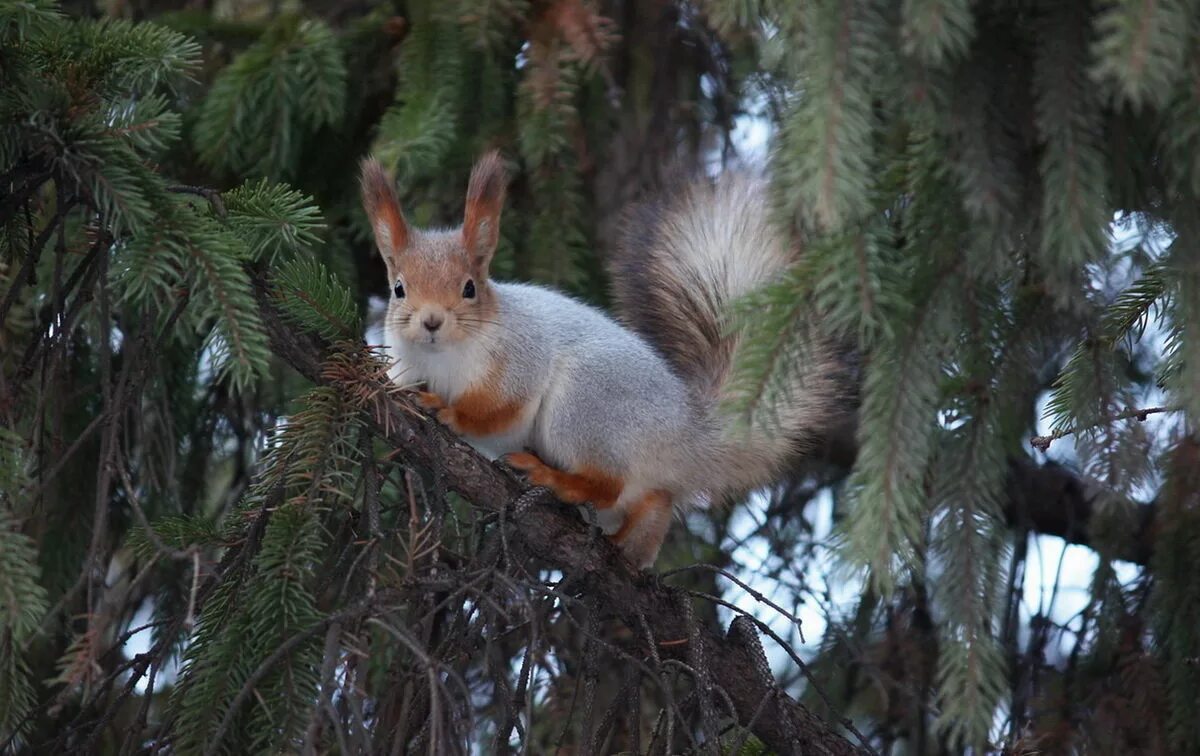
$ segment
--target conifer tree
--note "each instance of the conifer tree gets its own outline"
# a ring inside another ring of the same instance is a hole
[[[72,3],[0,0],[0,752],[357,753],[578,752],[1011,752],[1192,753],[1200,749],[1200,591],[1192,567],[1200,561],[1200,158],[1200,11],[1193,2],[752,1],[416,0],[393,3]],[[356,197],[356,164],[372,153],[394,174],[408,215],[418,226],[456,223],[470,163],[486,148],[501,148],[514,176],[495,270],[606,304],[604,262],[627,202],[674,186],[680,172],[739,168],[737,134],[749,123],[770,133],[767,170],[777,223],[805,252],[799,266],[728,313],[748,339],[736,362],[737,412],[768,431],[787,376],[803,364],[814,326],[842,345],[854,379],[828,433],[780,486],[736,507],[693,513],[675,531],[652,579],[632,574],[577,516],[460,445],[386,379],[373,344],[384,275]],[[1094,563],[1079,613],[1055,612],[1060,580],[1037,551],[1063,541],[1086,549]]]

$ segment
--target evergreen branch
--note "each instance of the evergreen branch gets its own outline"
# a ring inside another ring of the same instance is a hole
[[[233,233],[246,244],[248,252],[245,259],[254,260],[264,259],[269,262],[282,253],[295,253],[310,249],[320,241],[318,233],[324,226],[319,208],[311,198],[283,184],[272,183],[264,179],[257,182],[247,182],[223,195],[223,207],[228,211],[222,218]]]
[[[1181,215],[1174,223],[1176,237],[1171,246],[1169,262],[1174,278],[1172,290],[1174,295],[1169,301],[1168,320],[1170,325],[1166,346],[1166,356],[1161,371],[1162,382],[1168,389],[1174,402],[1188,413],[1189,420],[1194,423],[1200,418],[1200,230],[1191,211],[1181,211]]]
[[[578,65],[567,63],[552,55],[542,54],[529,66],[518,88],[518,144],[529,175],[531,195],[537,211],[530,224],[525,246],[531,251],[530,272],[535,279],[582,294],[584,289],[583,261],[590,252],[584,221],[585,196],[573,134],[582,127],[576,101],[581,84]]]
[[[1130,495],[1139,483],[1148,479],[1152,471],[1152,456],[1146,453],[1149,442],[1141,428],[1135,425],[1115,426],[1110,419],[1126,411],[1139,400],[1130,385],[1131,377],[1122,367],[1117,354],[1089,332],[1063,368],[1055,382],[1045,408],[1044,416],[1052,419],[1051,432],[1071,431],[1077,434],[1076,451],[1081,470],[1085,476],[1105,481],[1110,493],[1118,497]]]
[[[409,9],[410,32],[403,41],[401,65],[393,105],[383,114],[372,150],[384,164],[395,168],[398,177],[407,185],[435,175],[448,155],[463,125],[459,108],[463,81],[464,27],[440,16],[431,4],[419,3]]]
[[[456,125],[456,115],[450,105],[438,98],[436,92],[426,93],[417,92],[409,94],[403,103],[398,103],[389,108],[382,117],[372,152],[386,165],[394,169],[398,178],[407,184],[424,178],[441,166],[453,144]]]
[[[14,42],[22,43],[35,32],[44,32],[62,19],[54,0],[1,0],[0,5],[0,41],[7,45]]]
[[[179,297],[173,310],[155,337],[150,328],[143,328],[141,334],[136,338],[113,388],[111,402],[89,427],[104,428],[111,434],[118,425],[112,418],[121,416],[128,408],[127,403],[143,386],[152,355],[161,348],[173,331],[173,327],[189,301],[189,297],[185,295]],[[79,576],[74,585],[63,593],[55,605],[43,613],[40,631],[44,631],[62,609],[70,604],[86,584],[90,573],[85,569]],[[41,488],[49,482],[51,478],[43,476],[43,480],[30,496],[40,494]],[[95,246],[100,246],[105,239],[102,234]],[[77,439],[76,446],[83,440]]]
[[[477,0],[461,7],[458,22],[468,33],[468,37],[473,45],[481,49],[494,52],[502,50],[512,31],[529,13],[529,0]]]
[[[1149,415],[1158,413],[1180,411],[1180,408],[1174,407],[1158,406],[1160,407],[1138,408],[1127,410],[1108,416],[1090,424],[1073,426],[1054,430],[1051,434],[1044,436],[1036,436],[1030,439],[1031,446],[1045,452],[1054,441],[1070,435],[1121,420],[1130,419],[1136,419],[1140,422],[1144,422]]]
[[[904,0],[902,7],[903,23],[901,34],[903,49],[930,65],[938,66],[965,53],[971,42],[975,32],[974,14],[969,0]]]
[[[825,123],[820,143],[816,145],[820,159],[817,172],[817,186],[814,192],[816,214],[827,228],[838,222],[835,193],[835,178],[838,172],[837,167],[841,156],[837,136],[844,120],[846,120],[845,103],[847,96],[844,70],[847,66],[846,60],[853,48],[850,42],[850,29],[853,5],[837,3],[840,12],[836,25],[832,31],[834,38],[831,46],[835,51],[835,56],[830,60],[835,67],[832,72],[827,99],[822,105],[828,105],[828,119]]]
[[[1111,350],[1102,349],[1100,340],[1089,337],[1082,340],[1060,372],[1053,385],[1053,390],[1047,402],[1044,415],[1053,419],[1053,431],[1068,429],[1074,423],[1083,424],[1081,429],[1096,427],[1103,424],[1112,407],[1116,406],[1115,397],[1118,391],[1118,377]]]
[[[177,89],[191,79],[191,73],[200,67],[201,48],[198,43],[183,34],[154,23],[135,23],[129,20],[108,18],[97,24],[82,25],[78,27],[84,49],[101,72],[100,87],[118,96],[152,91],[161,84],[170,89]]]
[[[0,426],[0,751],[7,751],[8,744],[19,739],[28,728],[28,717],[37,701],[36,689],[22,645],[36,634],[39,620],[48,607],[47,594],[41,583],[37,549],[33,540],[20,531],[15,520],[9,512],[8,500],[19,481],[7,479],[23,464],[18,446],[19,438]]]
[[[360,330],[360,323],[351,293],[325,267],[315,260],[298,259],[287,262],[274,278],[279,294],[279,304],[294,323],[314,332],[326,340],[335,341],[354,339]]]
[[[932,455],[943,375],[942,344],[957,327],[952,290],[956,277],[949,271],[926,271],[926,286],[917,287],[927,299],[913,312],[913,321],[905,331],[882,341],[872,354],[864,377],[863,398],[857,434],[859,453],[848,484],[855,502],[845,526],[844,554],[855,564],[869,565],[875,586],[884,594],[891,590],[896,560],[914,566],[928,504],[924,483]]]
[[[127,463],[123,460],[119,460],[115,465],[122,486],[126,494],[127,499],[143,532],[145,537],[159,554],[175,560],[183,561],[192,559],[197,553],[194,545],[184,549],[178,549],[168,546],[162,539],[150,523],[141,504],[140,499],[126,469]],[[122,454],[118,451],[118,457]]]
[[[105,135],[97,138],[76,138],[68,159],[63,160],[63,175],[74,179],[87,198],[88,204],[108,222],[114,232],[136,233],[148,226],[156,214],[156,205],[162,194],[162,180],[125,140]]]
[[[1107,185],[1107,164],[1102,133],[1102,104],[1085,72],[1088,58],[1085,6],[1063,3],[1049,9],[1038,30],[1043,37],[1034,62],[1035,120],[1044,148],[1039,167],[1044,186],[1057,188],[1042,194],[1039,262],[1054,294],[1064,302],[1078,291],[1077,277],[1085,265],[1103,256],[1109,246],[1105,228],[1113,213],[1096,187]]]
[[[265,34],[219,73],[201,106],[194,134],[201,160],[212,167],[231,172],[279,178],[297,174],[304,140],[313,136],[320,128],[333,125],[343,116],[347,73],[341,50],[331,29],[321,21],[280,17]]]
[[[1134,339],[1140,338],[1144,330],[1151,309],[1168,294],[1167,270],[1163,264],[1154,264],[1146,269],[1141,277],[1122,292],[1104,313],[1102,321],[1105,336],[1114,347],[1122,338],[1129,336]]]
[[[821,313],[822,327],[830,332],[852,338],[865,348],[881,338],[892,338],[893,322],[903,322],[911,307],[906,289],[908,266],[904,260],[887,256],[888,248],[895,249],[891,240],[886,238],[887,232],[876,222],[848,233],[814,240],[805,252],[800,277],[811,279],[805,285],[811,288],[816,311]],[[807,291],[797,287],[797,293],[807,300]]]
[[[171,111],[168,101],[160,96],[150,96],[127,103],[118,103],[110,108],[111,114],[103,133],[128,143],[142,154],[152,159],[157,158],[178,140],[182,120],[179,114]]]
[[[1150,593],[1151,628],[1158,640],[1155,650],[1159,663],[1165,671],[1167,730],[1173,753],[1193,753],[1200,749],[1200,724],[1195,716],[1196,702],[1200,693],[1200,661],[1196,658],[1200,643],[1200,587],[1195,579],[1195,566],[1200,556],[1200,514],[1195,505],[1196,492],[1200,489],[1200,443],[1193,437],[1182,437],[1170,452],[1167,463],[1166,480],[1161,494],[1163,510],[1171,513],[1171,528],[1165,528],[1151,564],[1155,577]]]
[[[40,585],[40,571],[36,545],[33,540],[20,531],[14,519],[6,506],[0,509],[0,602],[0,636],[11,634],[14,640],[19,644],[37,632],[38,624],[48,605],[46,592]]]
[[[221,744],[231,727],[236,714],[254,691],[256,686],[271,670],[274,666],[304,643],[330,626],[368,614],[384,597],[380,595],[359,603],[361,604],[328,616],[316,623],[294,634],[278,646],[275,651],[262,661],[247,678],[227,708],[218,728],[208,743],[204,752],[205,756],[215,756],[221,752]]]
[[[774,172],[785,189],[789,207],[824,230],[836,231],[869,211],[873,163],[875,159],[873,98],[879,56],[886,50],[885,27],[878,3],[873,0],[805,3],[804,33],[798,41],[804,78],[798,102],[784,124],[774,162]]]
[[[266,374],[265,345],[260,325],[244,299],[245,275],[239,265],[213,250],[187,241],[186,247],[202,272],[200,280],[207,295],[206,304],[214,307],[219,327],[213,330],[209,340],[216,353],[216,362],[221,372],[229,371],[232,375],[235,386],[249,385],[255,378]]]
[[[1170,96],[1171,86],[1183,67],[1183,61],[1195,30],[1195,3],[1191,0],[1117,0],[1095,17],[1096,40],[1093,46],[1094,67],[1092,74],[1094,78],[1110,85],[1118,101],[1137,108],[1144,104],[1159,106]]]
[[[323,385],[342,385],[342,391],[364,395],[366,412],[379,435],[395,448],[397,455],[420,468],[439,470],[447,487],[483,509],[504,513],[510,546],[535,554],[571,575],[587,575],[588,594],[601,608],[636,628],[647,622],[655,638],[689,638],[687,645],[663,647],[662,653],[688,659],[689,647],[708,661],[712,682],[726,690],[742,725],[754,720],[753,731],[763,742],[781,754],[813,749],[832,754],[850,754],[863,752],[801,704],[778,689],[771,680],[749,677],[745,671],[757,667],[746,648],[705,625],[690,631],[686,624],[688,596],[631,571],[608,542],[595,538],[574,510],[550,505],[552,500],[543,489],[529,489],[504,467],[490,463],[410,402],[399,403],[391,399],[397,390],[368,366],[357,368],[356,386],[347,386],[326,373],[323,363],[329,348],[311,336],[293,332],[276,307],[271,289],[260,276],[253,283],[261,315],[271,340],[271,349],[308,379]]]
[[[773,409],[790,398],[781,394],[791,385],[791,375],[801,370],[806,360],[805,348],[814,336],[807,319],[813,312],[804,294],[806,283],[801,276],[790,275],[781,281],[750,294],[733,304],[731,316],[731,330],[739,334],[731,375],[723,404],[733,417],[741,417],[750,428],[762,426],[762,418],[771,421],[774,417]]]
[[[1006,562],[1007,540],[1000,516],[1000,498],[1004,482],[1004,441],[998,432],[996,397],[987,396],[969,406],[972,418],[943,438],[943,448],[934,467],[934,494],[939,506],[933,517],[931,553],[944,570],[933,591],[942,609],[937,675],[941,711],[935,724],[954,745],[984,748],[1007,679],[1007,667],[996,631]]]

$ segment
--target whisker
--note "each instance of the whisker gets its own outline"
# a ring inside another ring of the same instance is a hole
[[[511,333],[518,333],[516,329],[504,323],[496,321],[478,320],[469,320],[459,318],[458,323],[463,329],[471,331],[475,333],[482,332],[488,326],[502,330]]]

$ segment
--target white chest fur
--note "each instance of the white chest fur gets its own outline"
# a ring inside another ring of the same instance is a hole
[[[394,382],[406,387],[423,383],[446,402],[454,402],[468,389],[485,381],[492,362],[489,354],[481,343],[460,344],[451,349],[432,350],[422,345],[414,345],[392,334],[389,329],[385,329],[385,344],[388,348],[388,358],[394,361],[389,370],[389,375]],[[513,426],[501,433],[485,437],[463,436],[471,445],[490,459],[495,459],[507,453],[523,450],[529,443],[537,407],[534,401]]]
[[[385,330],[385,342],[389,359],[393,361],[388,373],[394,382],[406,386],[424,383],[428,385],[428,390],[451,402],[457,399],[467,389],[485,378],[489,360],[486,351],[477,343],[460,344],[448,349],[433,350],[424,345],[413,344],[393,334],[389,328]]]

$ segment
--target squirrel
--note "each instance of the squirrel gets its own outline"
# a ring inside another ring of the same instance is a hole
[[[742,494],[777,481],[793,456],[818,435],[836,393],[836,356],[816,340],[768,432],[750,430],[721,412],[740,336],[725,327],[729,303],[775,279],[799,260],[799,252],[770,222],[763,182],[736,174],[690,184],[659,201],[637,206],[626,214],[623,235],[609,264],[613,293],[622,321],[564,294],[542,286],[491,280],[488,268],[496,249],[508,178],[497,151],[481,156],[470,174],[461,228],[420,230],[406,222],[393,184],[376,159],[363,160],[361,171],[362,200],[387,271],[391,295],[384,322],[384,343],[392,359],[388,377],[403,385],[425,384],[416,401],[492,460],[499,458],[567,503],[592,503],[602,529],[637,569],[653,565],[675,512],[692,504]]]

